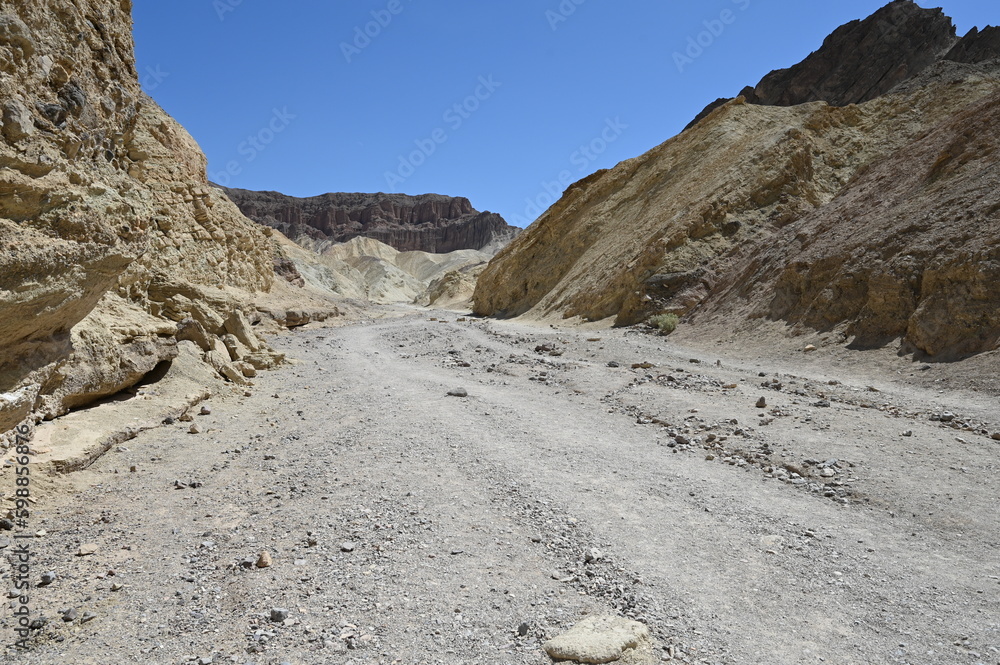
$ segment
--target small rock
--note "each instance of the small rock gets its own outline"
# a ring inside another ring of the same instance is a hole
[[[612,368],[619,368],[620,366],[619,362],[611,361],[607,363],[607,367]]]
[[[282,608],[272,608],[270,611],[270,621],[277,623],[281,623],[288,619],[290,613],[289,610]]]
[[[831,401],[824,399],[822,399],[812,404],[812,406],[822,408],[827,408],[831,407]]]
[[[207,406],[202,406],[200,410],[199,415],[205,416],[210,415],[212,414],[212,410],[211,407]]]
[[[767,408],[767,402],[765,397],[760,397],[756,404],[756,408],[761,408],[759,409]]]
[[[76,619],[78,615],[78,611],[74,608],[70,608],[62,612],[61,617],[64,622],[72,622]]]
[[[81,619],[81,623],[87,623],[97,618],[97,614],[87,611],[89,612],[85,612]]]
[[[996,432],[991,435],[991,437],[993,440],[1000,441],[1000,432]]]
[[[34,630],[40,630],[48,623],[48,619],[44,617],[40,617],[33,620],[29,625],[29,629]]]
[[[262,551],[259,555],[255,565],[259,569],[272,567],[273,561],[271,555],[266,551]]]
[[[164,425],[173,425],[176,421],[176,419],[168,416],[167,418],[166,418],[162,421]]]
[[[449,391],[446,395],[456,397],[463,398],[468,397],[468,393],[466,389],[462,388],[457,388]]]
[[[346,541],[340,544],[340,548],[342,552],[348,553],[353,552],[356,548],[356,544],[350,541]]]
[[[674,438],[675,442],[680,445],[689,445],[691,440],[682,435],[675,435]]]
[[[197,424],[192,424],[189,429],[189,433],[192,434],[198,434],[202,432],[201,427]]]
[[[585,663],[608,663],[621,660],[630,649],[633,653],[629,662],[653,662],[650,630],[646,626],[638,622],[617,617],[599,616],[586,619],[575,625],[571,630],[544,643],[542,647],[553,660],[570,660]]]
[[[97,544],[83,544],[79,549],[76,556],[86,556],[95,554],[99,548]]]
[[[903,432],[902,431],[902,436],[905,437],[912,437],[913,435],[913,431],[911,430],[907,430]]]
[[[115,583],[111,585],[110,589],[112,592],[116,592],[120,591],[123,587],[123,585],[119,583]]]
[[[811,344],[809,345],[808,345],[804,348],[804,352],[812,352],[817,350],[817,346]]]
[[[520,637],[526,636],[530,628],[529,623],[521,623],[518,627],[517,632]]]
[[[53,583],[57,578],[56,572],[49,571],[42,574],[40,579],[39,586],[47,586]]]
[[[705,461],[714,461],[716,458],[716,456],[712,454],[708,454],[705,459],[707,460]]]
[[[945,412],[940,415],[940,422],[951,422],[955,419],[955,415],[950,412]]]
[[[9,519],[4,518],[0,520],[0,530],[9,531],[14,529],[15,525],[13,521]]]
[[[603,553],[599,549],[595,548],[590,548],[585,554],[584,559],[586,563],[594,563],[600,561],[603,557]]]
[[[836,471],[834,469],[827,467],[820,470],[820,476],[827,478],[833,477],[836,475]]]

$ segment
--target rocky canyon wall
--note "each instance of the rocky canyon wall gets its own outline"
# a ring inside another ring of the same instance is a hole
[[[1000,289],[997,285],[1000,236],[1000,176],[996,156],[1000,139],[994,130],[1000,99],[1000,60],[990,58],[995,29],[988,28],[963,40],[967,63],[940,57],[887,92],[859,104],[833,105],[821,102],[774,106],[750,104],[742,97],[719,106],[686,131],[647,153],[574,184],[554,206],[493,260],[479,280],[474,298],[478,314],[502,316],[559,314],[597,320],[613,317],[618,325],[634,324],[658,312],[674,312],[690,323],[713,322],[746,332],[745,322],[772,320],[819,330],[839,329],[863,347],[900,339],[904,349],[944,358],[993,349],[1000,339]],[[911,37],[918,45],[930,34],[934,54],[958,53],[938,12],[895,1],[883,11],[920,13],[909,25],[921,27]],[[853,50],[837,42],[846,35],[863,41],[877,34],[878,15],[840,30],[810,61],[837,63]],[[793,67],[773,80],[787,83],[758,87],[775,101],[798,101]],[[852,76],[812,77],[814,81],[861,80],[868,75],[851,65]]]
[[[135,70],[129,0],[77,0],[73,2],[31,2],[0,0],[0,101],[2,116],[0,159],[0,433],[17,424],[52,417],[131,385],[177,353],[178,328],[203,330],[208,336],[200,337],[206,355],[221,336],[238,332],[251,345],[258,346],[242,322],[256,317],[251,294],[268,291],[274,283],[271,244],[265,233],[205,179],[206,159],[191,136],[141,91]]]

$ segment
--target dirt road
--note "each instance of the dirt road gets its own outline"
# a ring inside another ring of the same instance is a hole
[[[539,643],[590,614],[613,613],[637,618],[652,627],[662,659],[696,663],[1000,664],[1000,442],[991,439],[1000,417],[991,398],[933,391],[814,365],[796,377],[760,363],[674,348],[667,339],[626,331],[556,330],[525,325],[413,313],[336,328],[307,329],[273,341],[299,363],[261,375],[251,394],[213,397],[209,415],[170,425],[143,434],[72,477],[80,492],[47,498],[32,515],[35,578],[54,571],[55,582],[31,589],[33,608],[48,619],[26,654],[7,648],[6,663],[548,663]],[[0,628],[5,645],[14,642],[9,611]],[[256,567],[261,551],[270,554],[272,566]],[[89,543],[99,546],[94,554],[76,556]]]

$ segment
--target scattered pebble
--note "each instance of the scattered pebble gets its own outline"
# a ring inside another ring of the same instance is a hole
[[[468,393],[466,389],[462,388],[451,389],[447,394],[449,396],[457,397],[461,398],[468,397]]]
[[[272,557],[268,551],[262,551],[259,555],[255,565],[259,569],[272,567],[273,563]]]

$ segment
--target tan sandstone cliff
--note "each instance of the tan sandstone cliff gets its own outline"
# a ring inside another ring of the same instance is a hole
[[[259,316],[251,302],[253,293],[269,291],[275,283],[271,241],[205,178],[205,157],[189,134],[141,91],[135,72],[129,0],[85,0],[46,4],[0,0],[0,100],[3,130],[0,142],[0,433],[17,424],[55,416],[136,383],[153,368],[177,355],[178,338],[196,340],[208,361],[236,381],[242,373],[222,339],[229,334],[250,352],[263,350],[250,325]],[[264,351],[250,360],[263,367],[273,362]]]
[[[1000,61],[971,64],[940,61],[890,93],[862,104],[834,108],[821,101],[788,107],[751,106],[739,98],[720,107],[680,135],[644,154],[575,183],[551,209],[493,260],[479,280],[474,298],[478,314],[503,316],[560,314],[629,325],[666,310],[687,317],[687,322],[720,321],[744,330],[745,321],[772,319],[824,331],[839,327],[859,345],[876,345],[901,337],[906,348],[933,355],[963,354],[996,348],[1000,334],[1000,214],[996,121],[1000,100]]]

